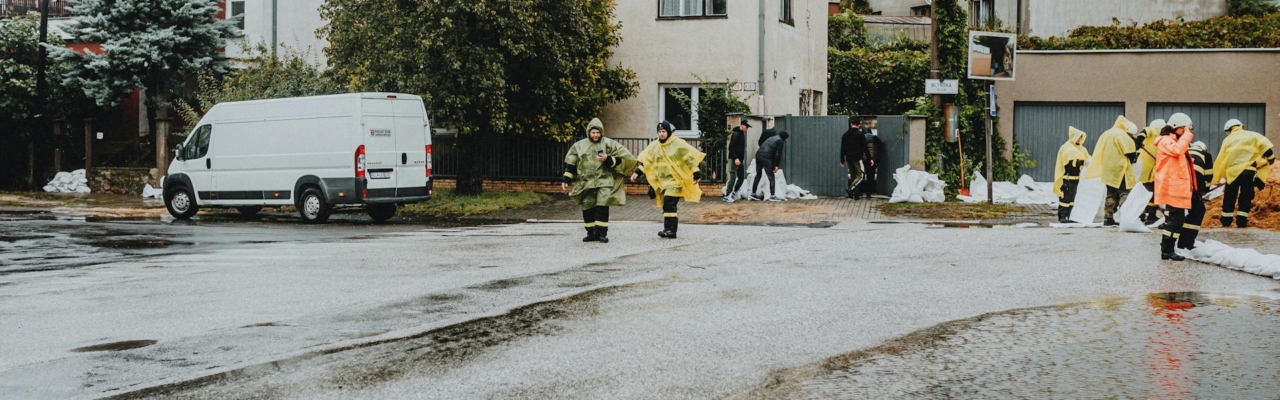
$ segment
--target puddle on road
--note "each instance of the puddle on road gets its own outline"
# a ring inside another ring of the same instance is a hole
[[[83,347],[71,350],[73,352],[91,352],[114,351],[120,351],[147,347],[153,345],[158,342],[155,340],[132,340],[130,341],[125,341],[115,342]]]
[[[1280,301],[1274,298],[1198,293],[1166,293],[1131,299],[1111,299],[1088,303],[1007,311],[939,325],[901,337],[874,348],[833,358],[824,362],[775,374],[762,389],[738,396],[744,398],[1135,398],[1216,398],[1227,394],[1232,398],[1275,398],[1280,391],[1280,346],[1275,345],[1276,332],[1280,332]]]

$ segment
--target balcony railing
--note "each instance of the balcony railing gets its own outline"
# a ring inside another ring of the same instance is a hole
[[[38,13],[40,10],[41,0],[0,0],[0,18],[9,18],[23,15],[29,12],[34,12]],[[70,17],[72,13],[67,9],[70,5],[68,1],[64,0],[48,0],[49,14],[50,18],[66,17]]]

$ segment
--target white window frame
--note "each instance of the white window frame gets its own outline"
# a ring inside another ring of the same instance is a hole
[[[722,17],[727,16],[728,1],[726,0],[725,13],[719,14],[714,14],[713,0],[658,0],[658,14],[659,18],[680,18],[703,17]],[[680,14],[670,15],[663,15],[663,3],[669,1],[679,3]],[[698,4],[698,11],[691,14],[684,14],[686,7],[691,4]]]
[[[794,4],[793,0],[780,0],[780,10],[779,21],[786,24],[794,26]]]
[[[695,139],[700,138],[699,119],[697,112],[697,106],[702,89],[699,85],[693,84],[660,84],[658,94],[658,121],[671,121],[665,114],[666,108],[666,95],[668,89],[692,89],[690,97],[691,101],[689,113],[690,115],[690,130],[676,130],[676,136],[687,139]]]

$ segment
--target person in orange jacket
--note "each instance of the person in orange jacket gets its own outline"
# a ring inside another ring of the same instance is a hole
[[[1193,170],[1188,154],[1190,144],[1194,138],[1192,122],[1187,114],[1177,113],[1170,117],[1168,121],[1169,126],[1161,130],[1161,136],[1156,140],[1157,154],[1154,174],[1155,192],[1154,196],[1156,204],[1165,207],[1167,219],[1162,228],[1161,259],[1179,261],[1186,259],[1175,253],[1175,246],[1180,237],[1188,210],[1193,206],[1192,197],[1197,196]]]

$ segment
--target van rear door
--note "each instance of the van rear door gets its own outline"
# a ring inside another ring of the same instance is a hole
[[[362,102],[362,122],[365,152],[367,191],[368,198],[394,197],[397,185],[396,168],[400,158],[396,143],[394,104],[396,100],[389,98],[363,98]]]
[[[421,99],[399,99],[393,101],[395,124],[395,138],[397,150],[396,180],[398,187],[397,197],[418,197],[427,195],[426,182],[426,159],[427,131],[425,111]]]

